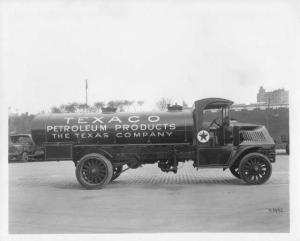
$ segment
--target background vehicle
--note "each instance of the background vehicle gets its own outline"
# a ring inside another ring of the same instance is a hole
[[[289,143],[289,136],[287,135],[281,135],[281,142],[285,144],[286,155],[287,153],[289,155],[290,154]]]
[[[44,150],[39,147],[35,145],[30,134],[11,134],[9,137],[9,161],[17,160],[26,162],[30,160],[39,159],[44,157]]]
[[[84,113],[41,115],[34,118],[32,122],[32,134],[34,142],[45,147],[45,159],[50,160],[72,160],[76,167],[76,177],[80,184],[87,188],[98,188],[103,186],[118,177],[123,171],[123,166],[127,165],[128,168],[136,168],[146,164],[158,163],[158,167],[165,172],[177,172],[177,163],[192,160],[195,168],[217,167],[230,170],[235,177],[243,179],[247,184],[262,184],[268,180],[272,172],[271,162],[275,162],[275,142],[263,125],[246,124],[235,121],[230,122],[229,109],[233,102],[229,100],[217,98],[209,98],[196,101],[192,109],[184,110],[179,106],[172,107],[166,112],[121,113],[107,112],[100,114]]]

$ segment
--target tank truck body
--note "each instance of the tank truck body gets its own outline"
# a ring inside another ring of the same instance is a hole
[[[69,113],[42,115],[36,116],[32,122],[32,137],[35,143],[44,147],[46,160],[68,160],[73,161],[76,167],[76,176],[79,183],[89,189],[100,188],[117,178],[121,173],[130,168],[137,168],[145,164],[152,164],[157,163],[161,171],[177,173],[178,162],[192,161],[195,168],[211,167],[229,169],[235,177],[243,179],[247,184],[262,184],[268,180],[272,172],[271,162],[275,162],[275,143],[265,127],[261,125],[248,124],[230,121],[230,106],[234,103],[229,100],[218,98],[209,98],[196,101],[193,108],[184,110],[179,106],[171,106],[166,112],[151,112],[129,113],[124,112],[82,113]]]

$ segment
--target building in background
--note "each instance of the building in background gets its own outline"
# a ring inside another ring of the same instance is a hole
[[[268,108],[274,109],[281,108],[289,108],[289,100],[288,96],[289,92],[283,89],[277,89],[273,91],[268,92],[261,86],[257,95],[257,101],[256,103],[246,104],[236,104],[232,105],[232,109],[237,111],[244,110],[250,110],[259,109],[264,110]]]
[[[287,105],[289,104],[288,95],[288,91],[287,91],[283,89],[275,89],[277,90],[267,92],[262,86],[261,86],[257,95],[257,103],[262,103],[270,105]]]

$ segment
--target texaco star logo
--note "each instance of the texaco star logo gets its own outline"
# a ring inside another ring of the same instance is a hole
[[[209,133],[205,130],[200,130],[197,135],[197,138],[199,142],[204,143],[208,142],[209,140]]]

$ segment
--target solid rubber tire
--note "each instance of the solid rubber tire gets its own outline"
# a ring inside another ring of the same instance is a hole
[[[96,153],[90,153],[92,154],[88,154],[82,157],[77,164],[75,172],[76,172],[76,177],[79,183],[84,187],[88,189],[97,189],[101,188],[110,182],[111,179],[113,174],[113,168],[111,162],[107,158],[100,154]],[[97,159],[99,160],[105,165],[107,174],[106,176],[100,183],[96,184],[92,184],[86,181],[82,176],[82,168],[84,163],[90,159]]]
[[[268,157],[260,153],[254,152],[255,153],[250,153],[244,156],[241,161],[239,165],[239,173],[241,177],[241,179],[245,181],[247,183],[253,185],[259,185],[265,183],[270,177],[272,173],[272,166],[270,161]],[[246,163],[252,158],[255,158],[253,157],[262,158],[263,158],[265,162],[269,169],[269,171],[267,175],[265,176],[263,180],[259,182],[253,181],[248,180],[247,177],[243,171],[243,168]]]

